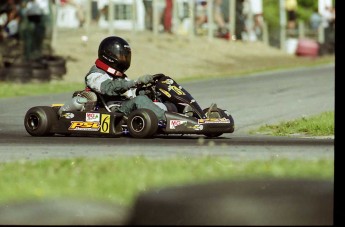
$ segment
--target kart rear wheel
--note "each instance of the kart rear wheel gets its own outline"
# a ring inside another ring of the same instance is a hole
[[[231,124],[232,124],[232,127],[234,127],[234,121],[231,115],[226,114],[224,110],[217,108],[217,111],[211,111],[210,116],[208,116],[208,112],[209,108],[207,108],[203,110],[207,118],[225,118],[229,119]],[[224,133],[205,133],[204,135],[207,137],[218,137],[222,135]]]
[[[53,124],[55,123],[57,119],[57,115],[53,108],[48,106],[37,106],[29,109],[26,114],[24,120],[24,125],[26,130],[30,135],[35,136],[50,136],[54,134],[50,132],[51,129]]]
[[[128,130],[131,136],[137,138],[147,138],[151,137],[157,132],[158,128],[158,120],[154,112],[148,109],[138,109],[129,114],[127,121],[127,124]]]

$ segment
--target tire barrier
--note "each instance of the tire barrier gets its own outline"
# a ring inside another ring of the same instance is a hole
[[[286,225],[290,226],[299,225],[333,225],[333,198],[334,183],[330,181],[279,179],[273,180],[252,180],[215,182],[211,183],[190,185],[183,185],[178,187],[162,188],[153,189],[138,196],[134,204],[131,215],[129,218],[129,225],[144,225],[148,226],[157,225],[184,225],[188,226],[195,225],[199,226],[204,225],[211,225],[216,226],[226,225],[245,226],[249,225],[260,226],[266,226],[270,225],[279,226]]]
[[[66,60],[63,58],[59,56],[43,56],[41,60],[43,64],[47,65],[48,70],[49,69],[52,79],[61,80],[63,75],[65,75],[67,71],[66,66]]]
[[[57,80],[61,80],[63,76],[67,73],[66,64],[66,60],[59,56],[44,56],[36,60],[27,63],[22,60],[18,61],[4,61],[4,68],[0,68],[0,81],[6,81],[18,83],[41,82],[48,82],[52,80],[52,79]]]
[[[0,81],[5,81],[6,72],[6,68],[0,68]]]
[[[6,81],[17,83],[26,83],[30,82],[32,75],[32,70],[30,65],[29,64],[21,63],[13,63],[11,66],[6,69],[6,75],[5,77]]]
[[[51,79],[51,75],[49,69],[45,68],[34,68],[33,67],[32,72],[31,82],[49,82]]]

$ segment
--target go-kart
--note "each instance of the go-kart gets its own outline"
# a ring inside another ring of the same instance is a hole
[[[113,105],[121,105],[121,102],[106,102],[102,96],[97,95],[97,102],[94,108],[90,109],[85,108],[87,100],[79,102],[80,107],[76,108],[62,109],[67,104],[53,104],[50,106],[36,106],[29,109],[26,113],[24,120],[24,125],[26,130],[30,135],[35,136],[70,135],[81,135],[108,136],[115,137],[127,135],[136,138],[148,138],[163,134],[178,134],[182,135],[195,134],[201,134],[207,137],[218,137],[225,133],[234,133],[234,121],[231,115],[225,110],[218,108],[216,104],[212,104],[209,108],[202,109],[197,102],[183,87],[178,84],[170,77],[157,73],[154,77],[154,82],[137,86],[135,93],[137,95],[146,95],[156,104],[160,107],[165,110],[166,122],[159,121],[154,113],[149,109],[136,109],[127,116],[120,112],[114,111]],[[81,93],[77,91],[72,96],[73,100],[77,98],[83,99],[83,97],[79,97]]]

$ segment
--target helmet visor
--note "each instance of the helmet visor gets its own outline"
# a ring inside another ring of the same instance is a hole
[[[112,56],[115,61],[114,66],[115,69],[119,71],[124,72],[130,67],[131,59],[131,50],[129,46],[125,45],[121,47],[118,43],[117,45],[115,45],[111,51],[110,50]],[[117,46],[118,45],[120,46]]]

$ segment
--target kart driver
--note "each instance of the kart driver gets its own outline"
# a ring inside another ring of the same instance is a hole
[[[107,102],[112,101],[121,101],[119,106],[115,110],[121,112],[128,116],[134,109],[145,108],[152,110],[160,121],[166,123],[165,110],[154,104],[155,103],[145,95],[141,95],[135,96],[133,89],[140,84],[145,84],[153,82],[154,76],[152,75],[145,75],[141,76],[136,80],[130,80],[124,72],[130,67],[131,59],[131,49],[126,40],[116,36],[111,36],[102,40],[98,49],[98,58],[85,77],[86,91],[92,91],[96,93]]]

